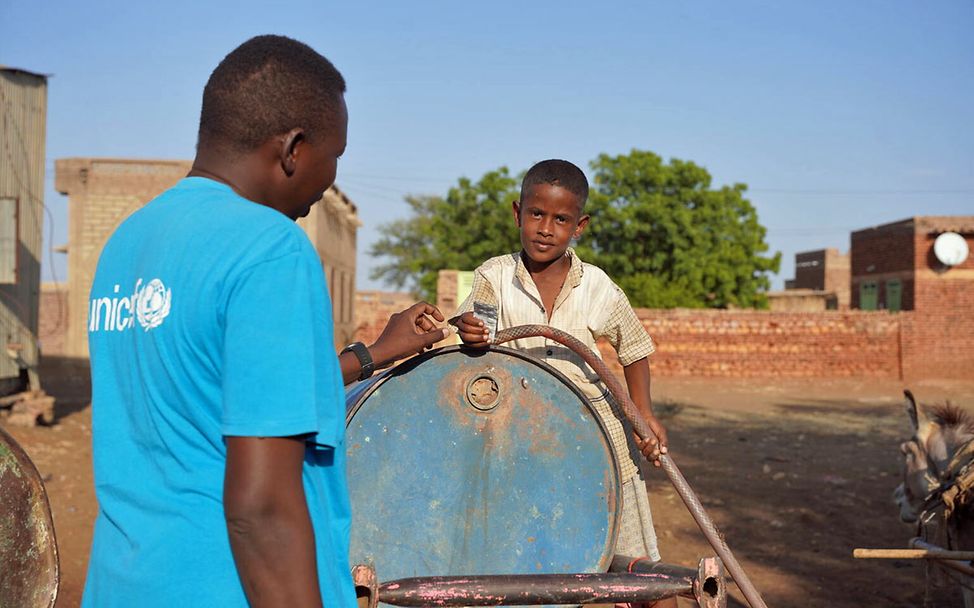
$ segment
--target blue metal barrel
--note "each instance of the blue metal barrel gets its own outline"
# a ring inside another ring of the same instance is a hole
[[[353,515],[351,563],[372,563],[382,580],[434,575],[605,572],[612,558],[619,511],[619,474],[607,433],[587,400],[570,381],[553,368],[518,351],[496,346],[482,352],[454,346],[421,355],[350,389],[347,395],[347,466]]]

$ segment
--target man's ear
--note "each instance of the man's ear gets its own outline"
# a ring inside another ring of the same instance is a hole
[[[296,169],[297,159],[301,152],[302,144],[306,143],[306,135],[303,129],[299,128],[293,128],[282,137],[280,147],[280,157],[281,167],[285,174],[289,177],[293,175]]]
[[[512,203],[512,207],[516,224],[519,228],[521,227],[520,214],[520,201],[515,199]]]
[[[575,230],[573,234],[573,238],[578,239],[583,233],[589,221],[590,217],[589,215],[582,215],[578,222]]]

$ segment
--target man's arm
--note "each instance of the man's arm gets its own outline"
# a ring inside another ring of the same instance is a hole
[[[303,489],[301,474],[305,451],[303,437],[227,437],[227,460],[224,484],[224,509],[232,552],[244,590],[251,606],[257,608],[283,606],[322,606],[317,575],[314,534]]]
[[[402,358],[423,352],[452,333],[449,328],[437,328],[434,321],[444,322],[444,318],[439,309],[425,302],[420,302],[392,316],[376,342],[367,347],[377,369],[387,366]],[[358,379],[361,372],[361,364],[353,352],[341,354],[339,358],[343,380],[346,385]]]
[[[667,436],[666,429],[653,413],[650,388],[650,372],[647,358],[644,357],[624,367],[624,373],[629,394],[637,409],[656,436],[640,439],[637,435],[636,440],[642,454],[656,466],[660,467],[659,456],[667,452]]]

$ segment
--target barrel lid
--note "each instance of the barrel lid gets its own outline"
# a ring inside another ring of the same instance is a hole
[[[349,390],[346,444],[348,477],[353,516],[351,539],[351,563],[373,563],[381,580],[430,575],[559,573],[606,571],[612,557],[619,506],[619,472],[607,433],[587,399],[559,371],[519,351],[497,346],[485,351],[451,346],[417,357]]]

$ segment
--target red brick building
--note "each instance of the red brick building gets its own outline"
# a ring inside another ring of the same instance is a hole
[[[953,217],[917,217],[856,231],[851,234],[851,259],[852,307],[865,310],[885,309],[893,311],[908,310],[932,312],[952,305],[962,293],[970,306],[974,306],[971,290],[974,286],[974,256],[968,255],[964,263],[954,266],[947,266],[938,261],[933,250],[935,238],[946,232],[955,232],[964,237],[971,249],[974,244],[974,216]]]
[[[914,311],[903,319],[901,336],[902,364],[907,376],[971,378],[974,373],[974,256],[968,255],[962,263],[951,265],[943,264],[934,253],[934,242],[942,233],[953,232],[963,237],[969,251],[974,249],[974,216],[916,217],[853,232],[851,238],[852,307],[864,310]]]

